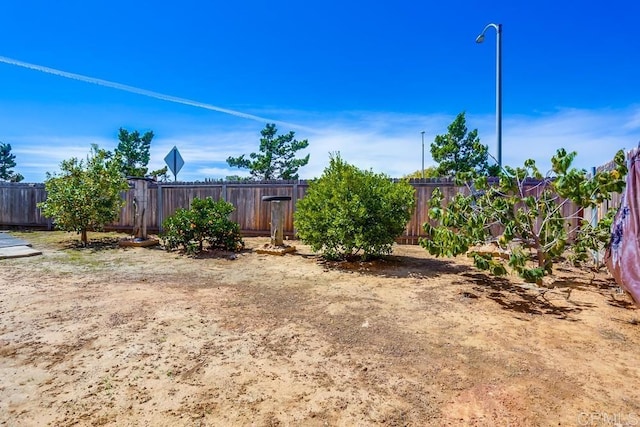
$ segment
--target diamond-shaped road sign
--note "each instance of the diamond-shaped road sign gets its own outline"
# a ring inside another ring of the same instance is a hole
[[[177,180],[177,175],[183,166],[184,165],[184,161],[177,148],[174,146],[173,148],[167,155],[164,159],[169,168],[174,175],[174,181]]]

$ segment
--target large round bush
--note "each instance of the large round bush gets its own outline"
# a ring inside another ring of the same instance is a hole
[[[414,189],[406,182],[394,182],[384,175],[362,170],[345,162],[339,155],[331,155],[330,164],[319,179],[311,183],[305,197],[298,202],[295,215],[295,224],[298,236],[315,251],[321,252],[326,258],[337,259],[359,255],[364,259],[391,253],[394,240],[402,234],[410,218],[415,205]]]
[[[241,249],[245,245],[241,237],[238,223],[232,221],[228,218],[234,209],[234,205],[222,200],[215,201],[210,197],[202,199],[196,197],[192,202],[190,209],[179,209],[163,222],[164,231],[161,235],[165,248],[169,251],[180,247],[187,252],[193,254],[203,251],[204,242],[208,242],[210,249],[219,249],[233,251]]]

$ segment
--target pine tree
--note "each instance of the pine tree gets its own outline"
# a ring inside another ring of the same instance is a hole
[[[295,159],[296,152],[308,147],[308,140],[299,141],[295,139],[295,133],[292,131],[284,135],[277,135],[277,129],[275,124],[267,124],[265,128],[261,131],[260,148],[259,146],[260,153],[251,153],[248,160],[244,155],[235,158],[231,157],[227,158],[227,162],[231,167],[235,167],[249,169],[251,174],[255,179],[262,180],[271,180],[275,179],[292,180],[298,179],[298,169],[303,166],[307,165],[309,161],[309,155],[299,159]]]
[[[19,182],[25,178],[20,174],[14,172],[11,168],[16,167],[15,155],[11,153],[11,145],[0,142],[0,181]]]

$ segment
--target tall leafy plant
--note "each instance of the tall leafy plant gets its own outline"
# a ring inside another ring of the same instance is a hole
[[[587,249],[601,249],[609,237],[602,225],[594,227],[581,220],[582,233],[569,229],[570,219],[580,219],[578,212],[566,212],[565,205],[570,201],[579,208],[594,207],[611,197],[612,193],[620,193],[625,185],[624,177],[627,172],[624,154],[621,150],[614,156],[615,168],[610,171],[601,171],[591,178],[585,171],[570,167],[577,153],[560,149],[552,159],[553,177],[543,177],[533,160],[527,160],[521,168],[504,167],[496,181],[488,180],[486,176],[476,176],[469,184],[467,194],[459,193],[447,201],[439,189],[434,190],[428,213],[430,221],[423,225],[426,236],[420,243],[430,253],[437,256],[454,256],[469,252],[478,268],[488,270],[497,275],[505,274],[511,269],[528,281],[540,283],[544,276],[551,273],[554,264],[565,252],[571,235],[575,235],[574,251],[576,260],[585,259]],[[491,239],[496,228],[503,230],[497,241],[498,245],[509,252],[507,260],[491,254],[474,250],[473,246]]]

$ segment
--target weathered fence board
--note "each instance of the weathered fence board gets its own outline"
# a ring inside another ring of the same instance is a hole
[[[38,203],[46,199],[46,192],[43,184],[28,184],[6,183],[0,183],[0,226],[49,227],[51,223],[49,219],[43,217],[40,210],[36,207]]]

